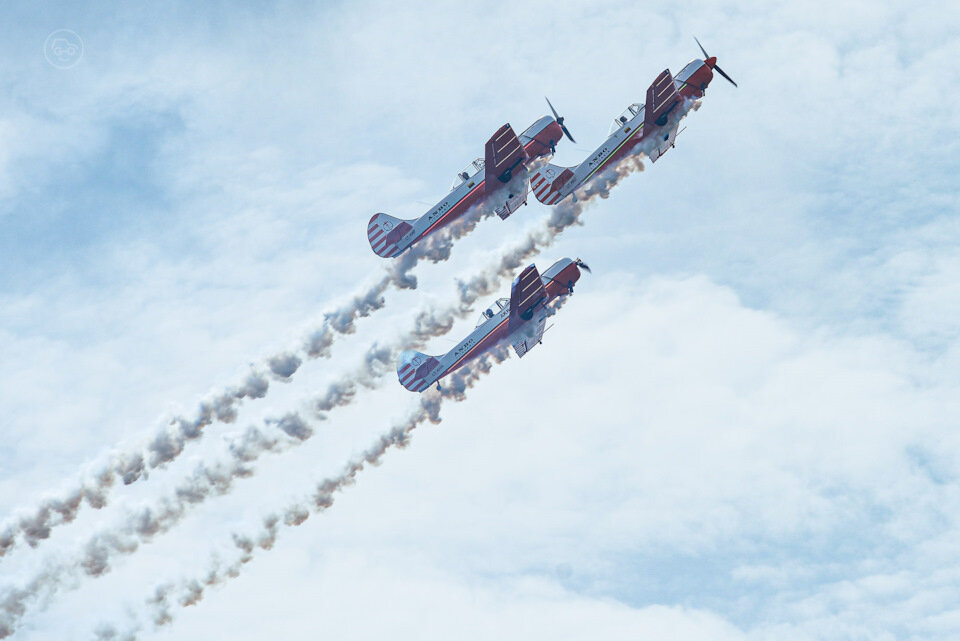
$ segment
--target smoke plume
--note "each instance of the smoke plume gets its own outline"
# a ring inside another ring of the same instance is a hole
[[[502,362],[510,355],[505,346],[501,346],[461,368],[451,375],[442,392],[432,391],[421,395],[417,407],[406,419],[381,436],[361,454],[347,464],[339,474],[320,481],[308,497],[292,504],[281,512],[268,514],[261,521],[260,527],[254,532],[232,534],[231,539],[236,552],[233,560],[225,561],[217,554],[212,555],[207,570],[200,575],[162,584],[156,587],[145,601],[142,615],[158,628],[174,621],[174,608],[197,605],[204,597],[208,589],[223,584],[240,575],[243,566],[274,547],[281,528],[299,526],[313,514],[319,514],[332,507],[339,493],[356,482],[357,477],[368,467],[378,465],[389,450],[405,448],[409,444],[413,431],[427,421],[436,424],[441,422],[440,411],[443,401],[459,402],[466,399],[466,392],[497,363]],[[142,628],[142,622],[136,621],[122,632],[113,624],[100,624],[95,633],[97,639],[103,641],[122,639],[133,641]]]
[[[310,437],[312,431],[299,416],[291,415],[274,423],[288,439],[250,427],[243,437],[230,444],[231,460],[226,463],[198,466],[193,475],[157,508],[148,508],[131,517],[121,529],[102,533],[89,541],[80,564],[45,570],[25,587],[6,590],[0,598],[0,638],[12,633],[30,601],[55,591],[64,578],[82,573],[95,577],[108,571],[111,554],[134,552],[140,543],[168,530],[181,519],[187,509],[214,495],[228,492],[234,480],[253,474],[249,464],[266,451],[279,451]],[[503,278],[512,276],[524,262],[550,244],[566,229],[579,223],[585,207],[598,198],[605,199],[620,180],[643,167],[640,157],[654,147],[649,141],[635,149],[633,154],[607,167],[566,201],[553,208],[544,223],[501,254],[495,263],[469,280],[458,282],[458,301],[447,309],[422,311],[415,319],[414,328],[392,345],[375,345],[368,350],[359,369],[333,384],[311,404],[315,417],[322,420],[330,409],[351,403],[360,388],[373,388],[394,367],[400,348],[421,347],[429,338],[447,333],[455,320],[467,314],[476,300],[497,290]],[[202,404],[196,420],[174,419],[169,429],[156,436],[146,448],[146,454],[115,455],[110,464],[61,499],[47,499],[33,515],[23,517],[0,533],[0,556],[12,547],[18,532],[32,545],[47,537],[52,526],[73,520],[82,501],[101,508],[106,502],[105,494],[118,476],[126,485],[146,476],[147,470],[175,459],[188,441],[199,437],[203,427],[215,419],[230,423],[236,416],[235,403],[244,398],[261,398],[267,391],[267,382],[263,375],[254,371],[243,385]],[[460,400],[476,378],[505,356],[501,347],[449,376],[442,395],[423,394],[417,416],[382,437],[378,448],[371,448],[360,463],[351,463],[343,481],[328,481],[327,491],[315,494],[315,509],[324,509],[322,504],[363,469],[364,463],[373,464],[392,446],[403,447],[410,432],[423,421],[437,415],[441,398]],[[399,288],[417,286],[409,271],[420,260],[444,261],[449,256],[453,240],[475,226],[479,216],[454,229],[449,239],[438,236],[394,263],[373,300],[368,296],[356,297],[352,303],[326,315],[321,335],[353,332],[355,320],[382,307],[382,293],[391,283]],[[287,352],[267,360],[271,374],[278,379],[290,378],[300,365],[300,357]],[[310,514],[301,507],[284,514],[283,525],[297,525]],[[311,352],[318,344],[313,336],[305,348],[309,357],[327,356],[331,339],[317,351]],[[691,108],[688,102],[678,119]],[[436,411],[432,411],[431,398],[436,400]],[[274,531],[281,520],[273,520]]]
[[[269,383],[263,371],[254,368],[241,385],[231,387],[201,402],[194,418],[174,417],[141,447],[129,452],[115,452],[87,478],[81,480],[57,496],[44,497],[36,507],[21,510],[19,515],[0,526],[0,559],[14,548],[19,538],[33,548],[49,537],[53,528],[72,522],[84,503],[95,509],[103,509],[118,478],[124,486],[148,478],[149,470],[167,465],[181,455],[188,443],[201,437],[204,429],[215,421],[230,423],[237,418],[239,406],[244,399],[260,399],[267,395]],[[492,213],[475,206],[453,223],[422,240],[386,267],[381,278],[338,308],[325,314],[321,327],[310,333],[302,349],[309,358],[328,357],[336,335],[354,333],[357,319],[367,317],[385,305],[384,293],[391,286],[401,289],[415,289],[418,281],[411,271],[423,260],[435,263],[447,260],[456,241],[471,231],[479,221]],[[266,369],[274,380],[289,382],[302,364],[302,358],[294,353],[286,351],[265,358]]]

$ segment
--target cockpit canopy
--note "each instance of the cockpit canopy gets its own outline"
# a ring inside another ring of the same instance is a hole
[[[484,169],[485,163],[483,159],[477,158],[466,167],[458,173],[451,187],[451,191],[468,181],[481,171]]]
[[[608,135],[616,131],[628,122],[643,112],[644,108],[644,104],[634,103],[628,107],[616,118],[614,120],[608,133]]]
[[[504,309],[508,308],[510,303],[510,298],[501,298],[496,300],[494,304],[489,307],[481,313],[481,317],[476,327],[478,327],[489,321],[491,319],[498,313]]]

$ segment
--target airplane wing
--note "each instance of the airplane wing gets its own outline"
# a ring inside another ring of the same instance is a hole
[[[527,328],[521,333],[524,335],[512,344],[518,357],[521,358],[531,349],[539,343],[545,331],[546,319],[546,311],[542,306],[537,313],[533,323],[529,323]]]
[[[535,266],[531,264],[516,277],[512,285],[510,301],[510,310],[508,324],[508,330],[512,332],[533,319],[535,310],[547,299],[547,293],[539,273]]]
[[[644,114],[645,136],[655,127],[661,127],[666,124],[668,115],[681,100],[673,77],[668,68],[662,72],[647,90]]]
[[[666,133],[659,133],[657,136],[657,145],[650,153],[650,158],[652,162],[656,162],[661,157],[672,147],[674,146],[676,137],[679,133],[679,123],[675,123]]]
[[[485,148],[485,193],[491,193],[505,183],[509,182],[515,169],[525,161],[525,152],[518,138],[510,125],[505,123],[487,142]]]

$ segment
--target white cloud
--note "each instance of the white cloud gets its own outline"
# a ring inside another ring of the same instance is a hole
[[[291,343],[312,317],[377,265],[358,230],[374,210],[414,217],[442,192],[450,173],[479,152],[486,134],[507,119],[520,128],[544,112],[543,92],[561,108],[582,146],[562,145],[560,163],[580,161],[623,105],[641,99],[647,83],[664,65],[675,69],[695,53],[693,31],[741,85],[737,91],[718,80],[674,152],[624,185],[538,261],[579,254],[595,268],[538,351],[498,369],[464,404],[360,481],[324,517],[312,519],[239,580],[184,616],[171,633],[178,638],[209,637],[225,619],[238,637],[263,635],[268,624],[341,636],[468,636],[625,636],[691,638],[950,638],[956,632],[955,561],[958,389],[956,222],[956,18],[933,5],[811,4],[643,7],[621,5],[410,8],[371,3],[351,7],[195,14],[105,16],[82,32],[89,49],[74,72],[7,64],[14,83],[0,134],[7,254],[0,320],[0,410],[5,417],[0,503],[9,510],[75,472],[78,465],[120,439],[136,439],[161,413],[237,377],[255,357]],[[208,545],[361,447],[410,401],[404,390],[390,385],[340,416],[318,445],[263,464],[263,475],[132,559],[114,576],[75,592],[29,620],[31,638],[94,625],[82,606],[135,598],[154,578],[202,563]],[[391,296],[391,308],[337,348],[337,360],[394,329],[406,310],[448,290],[451,277],[543,213],[535,202],[508,222],[489,221],[462,243],[452,264],[424,271],[421,291]],[[156,202],[103,200],[94,166],[123,164],[116,123],[154,120],[166,113],[147,159],[160,195]],[[242,415],[240,424],[294,406],[336,372],[333,365],[311,368]],[[91,239],[71,232],[102,202],[123,209],[111,213],[109,232]],[[106,514],[92,513],[49,545],[63,552]],[[54,211],[55,240],[36,240],[31,216]],[[43,557],[27,551],[4,569],[14,577]],[[70,199],[57,191],[66,167],[79,176]],[[156,479],[166,484],[187,468],[186,462]]]

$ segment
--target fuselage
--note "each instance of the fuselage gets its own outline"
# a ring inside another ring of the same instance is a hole
[[[474,207],[483,205],[495,195],[498,201],[526,193],[527,170],[516,172],[510,180],[493,190],[487,188],[482,164],[475,161],[468,170],[460,174],[450,192],[426,213],[416,220],[402,222],[410,227],[404,230],[403,235],[391,240],[391,246],[395,245],[392,256],[398,255],[423,238],[439,229],[456,221]],[[523,147],[528,161],[549,154],[563,135],[560,127],[552,117],[544,116],[518,136]]]
[[[484,312],[482,321],[469,335],[443,356],[429,358],[425,362],[402,364],[398,369],[398,375],[402,384],[409,387],[409,383],[415,376],[421,378],[414,391],[422,391],[470,361],[481,356],[498,345],[508,342],[512,343],[514,336],[525,330],[522,325],[511,331],[509,327],[510,308],[509,299],[500,299]],[[560,297],[570,294],[581,274],[576,262],[569,259],[562,259],[551,266],[540,276],[548,297],[540,305],[549,309]]]
[[[543,204],[552,205],[558,203],[593,177],[597,172],[634,152],[635,148],[650,136],[664,132],[668,127],[645,127],[644,119],[645,105],[633,104],[615,121],[616,128],[600,146],[584,161],[575,167],[567,168],[557,177],[548,173],[534,178],[531,187]],[[695,59],[686,65],[673,79],[682,100],[698,98],[702,97],[713,76],[713,71],[704,60]],[[564,179],[561,188],[550,193],[550,185],[559,177]]]

